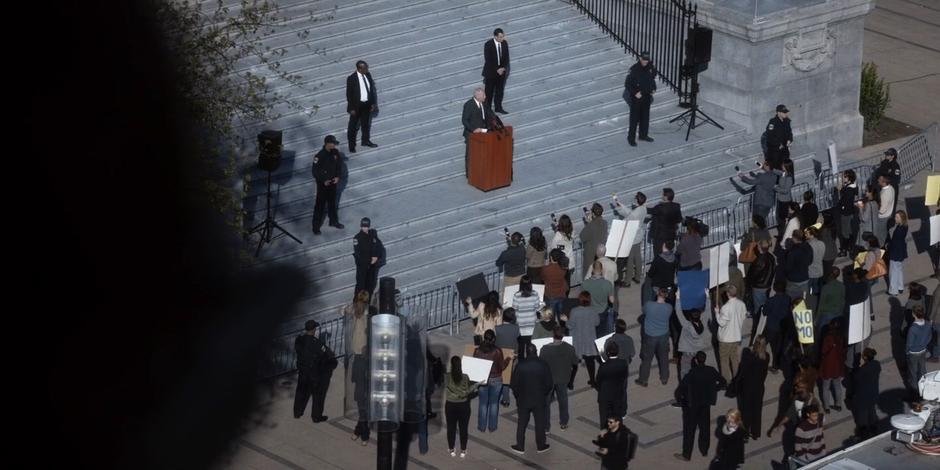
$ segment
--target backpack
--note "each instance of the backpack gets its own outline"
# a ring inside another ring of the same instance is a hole
[[[626,428],[627,445],[626,448],[626,457],[627,461],[633,460],[635,456],[638,445],[638,435],[630,430],[629,428]]]

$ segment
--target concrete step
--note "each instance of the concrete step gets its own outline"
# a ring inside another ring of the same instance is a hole
[[[376,202],[437,183],[450,181],[464,184],[463,141],[416,153],[410,158],[415,159],[426,156],[437,161],[424,165],[408,163],[402,170],[379,170],[387,174],[369,178],[348,187],[343,194],[342,207],[346,208],[367,207]],[[546,150],[568,145],[572,142],[588,141],[607,136],[619,136],[618,146],[610,150],[626,148],[624,132],[626,118],[616,118],[593,122],[582,119],[580,124],[558,124],[550,120],[524,127],[526,131],[537,132],[530,138],[523,137],[514,144],[514,169],[518,173],[520,163],[530,159],[538,159]],[[312,214],[313,180],[308,180],[304,188],[300,182],[278,195],[278,216],[286,223],[308,219]],[[575,115],[593,115],[597,113],[611,117],[617,107],[624,107],[617,103],[609,103],[591,110],[575,112]],[[665,105],[656,118],[651,121],[651,125],[663,123],[682,110]],[[576,168],[580,163],[572,161],[563,167],[554,167],[555,171]],[[573,118],[570,122],[579,122]]]
[[[450,238],[450,229],[445,230],[422,250],[395,259],[391,258],[382,275],[393,275],[400,285],[419,290],[419,286],[451,281],[460,273],[471,274],[479,270],[488,271],[494,269],[492,263],[504,247],[500,224],[476,222],[472,228],[477,232],[457,240]],[[730,184],[723,190],[713,183],[733,171],[736,160],[727,160],[711,166],[703,163],[707,169],[700,171],[691,170],[682,177],[669,181],[677,190],[677,201],[687,201],[694,197],[694,202],[683,202],[685,214],[692,215],[713,207],[729,194]],[[562,203],[569,203],[566,207],[553,206],[549,203],[539,203],[503,213],[503,218],[512,218],[515,213],[538,214],[529,220],[521,220],[511,229],[526,232],[531,225],[540,225],[548,232],[548,212],[575,214],[583,206],[596,200],[609,201],[610,192],[624,189],[623,182],[616,181],[577,190],[573,193],[559,196]],[[344,260],[331,260],[332,266],[348,266],[349,268],[327,278],[317,278],[318,294],[305,299],[300,310],[309,310],[331,304],[330,300],[337,301],[336,305],[315,312],[311,315],[330,315],[334,308],[347,301],[353,293],[349,283],[354,283],[354,272],[351,258]],[[631,192],[641,190],[650,195],[658,193],[661,186],[656,184],[629,187]],[[712,225],[711,234],[726,234],[732,227]],[[724,152],[719,150],[710,154],[710,161]],[[797,157],[796,162],[808,160],[812,154]],[[317,272],[318,267],[312,267],[311,272]],[[394,246],[388,252],[393,254]]]
[[[446,144],[452,144],[456,141],[463,145],[460,117],[467,96],[461,100],[435,104],[432,108],[416,109],[412,112],[414,124],[406,126],[391,126],[383,114],[381,119],[375,119],[373,126],[374,140],[382,142],[378,150],[361,147],[359,153],[346,155],[360,164],[350,169],[352,179],[356,179],[359,172],[385,167],[398,166],[399,153],[410,154],[417,148],[438,148],[425,146],[419,139],[427,139],[438,136],[446,136]],[[598,66],[591,78],[583,81],[584,89],[573,85],[572,81],[580,72],[574,71],[552,75],[537,83],[538,91],[532,89],[537,85],[514,87],[508,91],[505,105],[513,110],[512,114],[505,116],[507,125],[525,125],[553,117],[542,107],[576,105],[584,100],[600,96],[606,101],[615,102],[620,99],[622,74],[622,62],[612,62]],[[303,178],[308,177],[313,155],[322,147],[322,138],[310,138],[308,132],[286,134],[285,147],[296,154],[290,162],[283,163],[274,175],[283,185],[297,175]],[[324,136],[331,132],[344,141],[346,120],[337,120],[334,124],[341,127],[322,131]],[[675,103],[676,99],[664,93],[654,105],[654,110],[670,103]],[[263,176],[260,171],[253,171],[256,180]],[[591,95],[582,93],[585,88],[595,90]],[[622,107],[625,113],[626,106],[623,102]]]
[[[450,102],[468,99],[473,89],[482,85],[480,57],[475,56],[457,59],[445,69],[429,77],[425,69],[410,69],[392,76],[383,76],[377,71],[373,72],[379,95],[380,119],[412,117],[415,109],[430,108]],[[602,37],[579,33],[579,40],[557,47],[538,47],[537,51],[525,55],[526,59],[514,61],[516,65],[508,78],[507,87],[514,90],[520,90],[556,73],[587,70],[603,61],[618,61],[626,58],[617,45],[609,43]],[[307,116],[301,111],[284,107],[278,109],[281,116],[277,121],[263,124],[285,131],[289,135],[295,128],[347,120],[345,90],[345,75],[340,79],[333,80],[312,92],[291,95],[299,103],[312,102],[319,106],[319,111],[313,116]]]
[[[371,163],[360,162],[356,154],[349,154],[350,185],[346,191],[355,191],[368,184],[370,194],[375,194],[376,184],[404,176],[424,181],[432,176],[448,175],[462,174],[464,145],[460,130],[447,127],[437,131],[426,131],[421,127],[442,127],[434,122],[426,122],[422,125],[400,129],[381,142],[382,160]],[[515,161],[526,158],[527,151],[555,144],[559,137],[558,130],[576,127],[579,123],[590,122],[590,117],[601,111],[613,116],[626,112],[626,105],[612,96],[589,94],[564,102],[552,95],[538,95],[523,107],[506,121],[508,125],[520,124],[515,129]],[[295,158],[290,163],[292,168],[302,167],[276,175],[276,180],[281,186],[280,203],[289,203],[297,197],[308,198],[314,185],[307,157]],[[677,100],[669,99],[655,108],[653,122],[675,114]],[[266,190],[266,181],[262,172],[256,172],[254,178],[255,184],[248,197],[258,196]],[[448,115],[459,115],[461,111],[454,109]],[[319,146],[304,153],[310,156]]]
[[[366,58],[375,69],[379,63],[383,68],[400,60],[402,56],[414,50],[437,52],[472,45],[482,46],[483,41],[489,38],[495,24],[499,24],[514,40],[553,29],[563,29],[565,19],[578,19],[578,13],[560,4],[548,9],[539,1],[519,4],[508,3],[497,7],[477,11],[460,19],[459,28],[455,27],[453,18],[445,17],[434,23],[424,21],[406,28],[391,28],[382,38],[380,43],[356,33],[319,37],[313,39],[300,37],[305,33],[306,25],[299,25],[295,30],[266,39],[265,44],[273,49],[283,48],[287,53],[279,62],[294,73],[301,74],[317,66],[325,67],[341,62],[350,70],[355,60]],[[236,71],[243,72],[258,64],[255,58],[245,58]],[[328,72],[317,69],[318,75],[328,75]],[[545,15],[551,15],[552,21],[546,21]]]

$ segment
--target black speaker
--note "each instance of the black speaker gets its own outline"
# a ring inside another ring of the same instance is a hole
[[[688,29],[688,36],[685,46],[685,66],[687,73],[697,73],[706,70],[711,58],[711,51],[713,31],[709,28],[699,26]]]
[[[269,171],[275,171],[279,166],[281,161],[282,145],[282,131],[270,130],[265,130],[257,135],[259,154],[259,166],[262,170]]]
[[[397,314],[397,305],[395,297],[395,293],[396,289],[395,284],[395,279],[392,277],[383,277],[379,279],[379,313]]]

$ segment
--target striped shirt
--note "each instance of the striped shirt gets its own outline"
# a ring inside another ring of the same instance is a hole
[[[532,292],[530,296],[524,297],[521,292],[516,292],[513,297],[512,306],[516,311],[517,324],[519,328],[521,336],[532,336],[534,328],[537,319],[537,311],[541,304],[541,300],[536,292]]]
[[[825,451],[823,420],[823,416],[820,415],[815,425],[805,419],[800,422],[795,432],[795,456],[807,462],[815,460],[823,455]]]

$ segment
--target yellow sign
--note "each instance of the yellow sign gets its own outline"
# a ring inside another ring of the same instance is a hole
[[[814,330],[813,311],[807,308],[804,301],[802,301],[794,308],[793,313],[794,322],[797,330],[800,344],[810,344],[814,343]]]
[[[925,194],[925,205],[937,205],[940,198],[940,175],[928,175]]]

